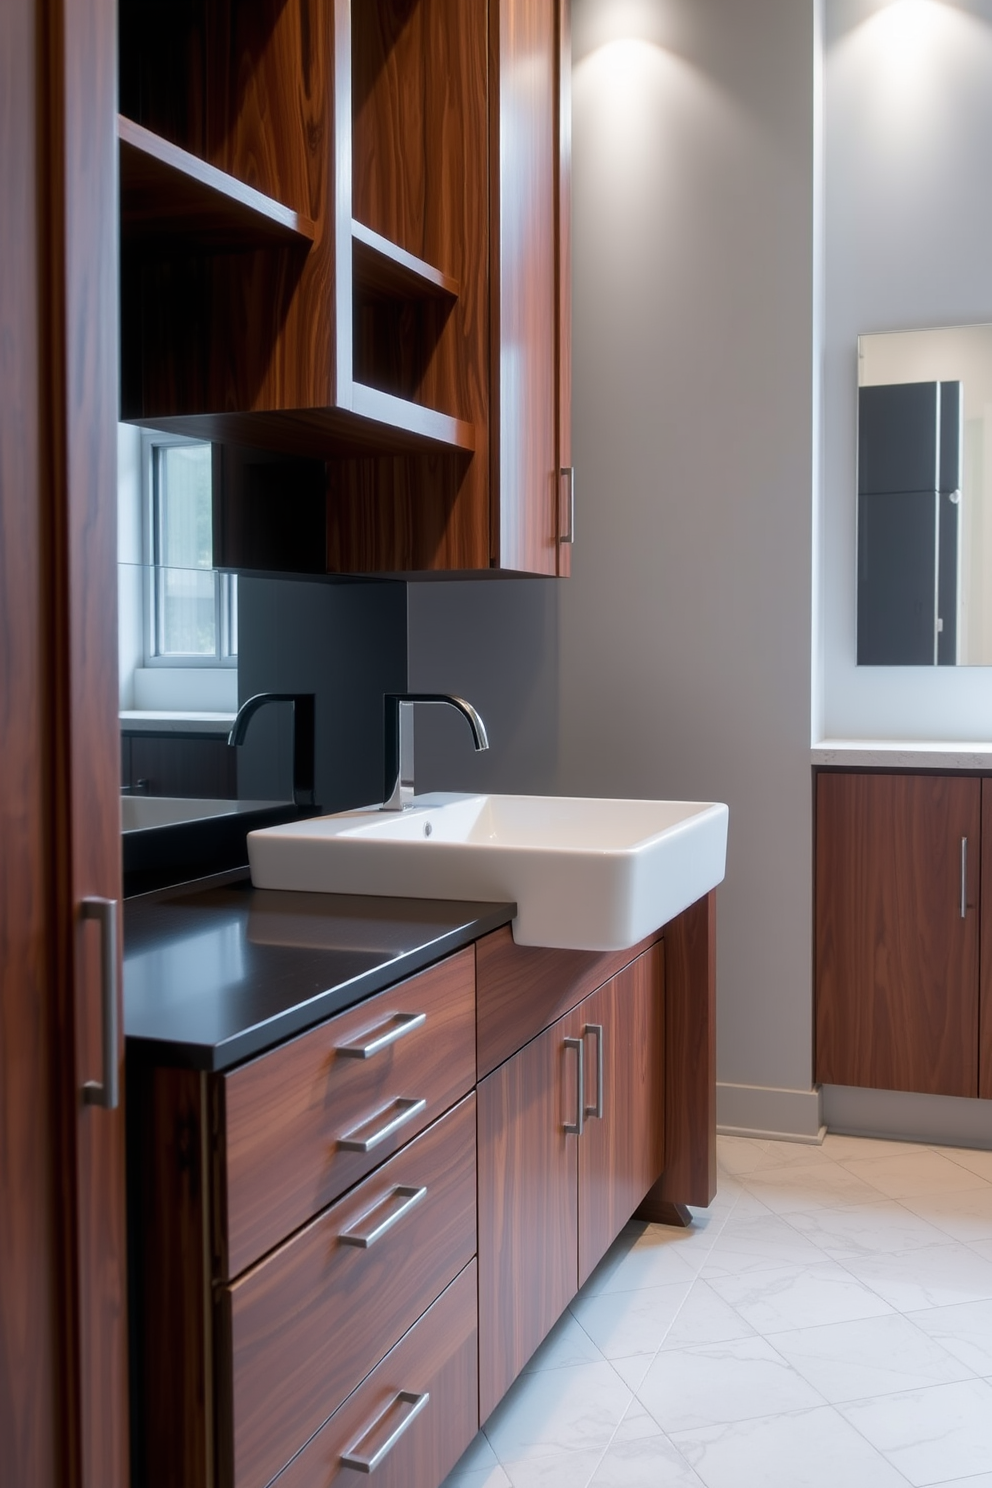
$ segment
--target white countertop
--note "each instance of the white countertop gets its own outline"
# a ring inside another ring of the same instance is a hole
[[[888,768],[893,769],[992,770],[992,741],[947,741],[856,739],[823,739],[811,748],[811,764],[825,766]]]
[[[225,735],[229,733],[235,721],[236,714],[223,712],[171,711],[160,710],[122,710],[119,715],[121,730],[128,733],[181,734],[187,733]]]

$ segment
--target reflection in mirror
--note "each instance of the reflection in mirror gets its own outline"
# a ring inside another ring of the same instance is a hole
[[[992,665],[992,468],[986,473],[986,426],[992,418],[992,325],[981,325],[859,336],[857,657],[859,665]]]

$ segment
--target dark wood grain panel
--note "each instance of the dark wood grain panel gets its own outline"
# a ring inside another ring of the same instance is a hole
[[[410,298],[422,296],[458,298],[459,284],[456,279],[389,240],[357,220],[352,221],[354,284],[387,295]]]
[[[578,1189],[578,1282],[582,1286],[619,1232],[657,1180],[665,1167],[665,1045],[664,942],[659,942],[582,1003],[577,1011],[583,1026],[586,1105],[590,1110],[579,1146]],[[602,1029],[602,1090],[598,1089],[597,1027]],[[603,1115],[593,1114],[599,1104]]]
[[[665,1170],[638,1211],[638,1217],[652,1222],[671,1223],[673,1205],[707,1207],[716,1195],[716,891],[712,891],[664,929],[665,1019]]]
[[[126,5],[127,57],[140,53],[145,85],[136,98],[140,123],[155,127],[170,81],[184,101],[189,121],[169,120],[178,143],[228,176],[297,214],[305,230],[298,246],[221,254],[190,232],[183,241],[176,231],[167,250],[160,235],[152,254],[126,237],[122,276],[124,413],[134,419],[329,407],[339,401],[338,306],[344,294],[350,314],[350,202],[336,201],[341,190],[336,152],[342,82],[349,77],[340,52],[347,39],[345,0],[262,0],[247,6],[223,1],[203,8],[194,5],[188,47],[154,50],[148,38],[161,32],[159,7]],[[152,99],[151,118],[142,113],[144,97]],[[347,252],[338,274],[341,239]]]
[[[494,388],[499,389],[498,429],[494,431],[493,551],[499,567],[555,575],[558,563],[558,455],[557,404],[559,289],[556,190],[559,175],[557,113],[559,83],[558,0],[501,0],[492,4],[494,87],[498,95],[491,169],[500,186],[493,200],[493,221],[490,241],[494,339]]]
[[[476,1326],[476,1267],[473,1261],[276,1480],[278,1488],[355,1488],[369,1481],[369,1476],[342,1464],[342,1456],[361,1446],[367,1453],[402,1417],[394,1405],[401,1392],[430,1395],[428,1403],[375,1471],[376,1488],[435,1488],[444,1480],[478,1430],[478,1336]]]
[[[480,1419],[486,1420],[577,1290],[577,1136],[565,1133],[564,1124],[576,1122],[577,1092],[577,1053],[563,1042],[581,1035],[580,1013],[574,1012],[553,1025],[478,1084]]]
[[[819,1082],[962,1096],[977,1096],[978,936],[977,887],[981,822],[980,781],[964,777],[819,773],[816,791],[816,1078]],[[961,839],[967,839],[970,889],[966,916],[961,911]]]
[[[69,1224],[60,1204],[61,1106],[64,1097],[54,1050],[59,1012],[53,951],[59,932],[52,900],[49,806],[52,790],[50,635],[44,619],[51,606],[51,560],[47,510],[50,487],[42,459],[48,440],[42,377],[48,354],[41,317],[45,294],[43,238],[46,173],[39,86],[42,73],[39,20],[48,10],[30,0],[11,0],[0,8],[0,458],[0,924],[0,1259],[0,1433],[4,1475],[12,1483],[48,1488],[76,1482],[75,1420],[62,1372],[70,1367],[61,1302],[62,1245]]]
[[[57,700],[51,725],[57,748],[52,810],[56,826],[59,976],[73,1003],[59,1035],[74,1064],[64,1077],[75,1098],[71,1139],[75,1156],[61,1176],[73,1198],[66,1243],[74,1249],[70,1288],[74,1309],[73,1356],[78,1390],[80,1481],[84,1488],[123,1488],[128,1478],[125,1166],[124,1111],[83,1104],[80,1092],[88,1081],[105,1081],[99,926],[82,920],[81,903],[89,895],[121,900],[115,506],[118,396],[117,273],[116,0],[66,1],[47,10],[43,24],[50,48],[46,98],[51,101],[51,157],[47,163],[51,207],[49,396],[53,426],[50,449],[56,586],[52,612]],[[112,1056],[120,1074],[123,1061],[122,1033]],[[118,979],[118,1029],[122,1027]]]
[[[489,498],[489,290],[487,6],[480,0],[377,0],[354,11],[354,214],[361,222],[459,283],[458,299],[453,305],[422,308],[399,331],[420,341],[404,374],[404,389],[411,402],[455,416],[473,429],[473,458],[343,460],[330,474],[328,566],[331,571],[394,572],[488,568],[490,563]],[[365,375],[382,364],[382,355],[361,338],[376,337],[376,321],[365,313],[356,323],[355,367]]]
[[[662,934],[660,930],[635,947],[618,952],[587,952],[515,945],[510,926],[505,926],[478,941],[476,949],[477,981],[477,1053],[479,1076],[484,1076],[638,956]]]
[[[221,1423],[222,1481],[266,1484],[334,1411],[472,1258],[476,1247],[475,1097],[470,1096],[307,1228],[221,1294],[222,1359],[230,1359],[230,1398],[222,1385]],[[428,1191],[383,1237],[365,1249],[341,1242],[342,1234],[367,1232],[405,1201],[402,1194],[390,1209],[389,1200],[397,1188]]]
[[[985,779],[981,782],[982,794],[982,840],[980,894],[980,994],[979,1017],[979,1097],[992,1100],[992,781]]]
[[[136,1309],[132,1334],[136,1347],[132,1367],[132,1419],[136,1430],[133,1457],[135,1481],[149,1488],[206,1488],[213,1480],[213,1370],[211,1326],[209,1164],[209,1113],[204,1110],[205,1077],[197,1072],[133,1067],[129,1061],[128,1118],[129,1252]]]
[[[130,237],[154,235],[167,238],[181,236],[216,247],[240,248],[266,242],[307,245],[313,239],[314,229],[309,219],[228,175],[123,116],[117,116],[120,147],[121,232]]]
[[[223,1102],[223,1174],[228,1250],[223,1274],[233,1278],[459,1100],[475,1084],[475,1006],[474,949],[470,947],[218,1079]],[[368,1153],[344,1150],[338,1144],[342,1137],[398,1100],[424,1098],[427,1107]],[[396,1015],[426,1013],[426,1022],[367,1060],[345,1057],[337,1049],[362,1035],[389,1025]]]

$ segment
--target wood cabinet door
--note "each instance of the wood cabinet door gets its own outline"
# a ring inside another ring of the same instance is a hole
[[[499,146],[493,176],[495,198],[491,215],[493,368],[496,414],[493,444],[493,558],[501,568],[553,575],[557,572],[559,490],[557,432],[558,325],[557,194],[558,180],[559,0],[496,0],[492,7],[499,83],[492,93],[498,114],[494,134]]]
[[[985,779],[981,781],[982,795],[981,928],[980,932],[981,956],[979,1023],[979,1097],[992,1100],[992,780]]]
[[[816,780],[816,1076],[817,1082],[973,1097],[978,1095],[979,882],[982,783],[976,778],[921,775],[821,773]]]
[[[577,1171],[579,1138],[565,1129],[577,1123],[581,1023],[578,1008],[539,1035],[478,1085],[480,1419],[484,1422],[577,1291]]]
[[[625,1223],[660,1176],[664,1165],[664,947],[660,941],[580,1005],[584,1062],[584,1129],[578,1145],[578,1283],[582,1286]]]

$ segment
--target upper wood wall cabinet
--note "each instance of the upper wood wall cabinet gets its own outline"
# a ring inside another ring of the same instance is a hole
[[[127,419],[224,443],[284,451],[328,461],[326,529],[317,567],[336,572],[506,569],[551,574],[563,571],[563,466],[568,465],[568,0],[121,0],[122,413]],[[273,527],[287,518],[274,503]]]

